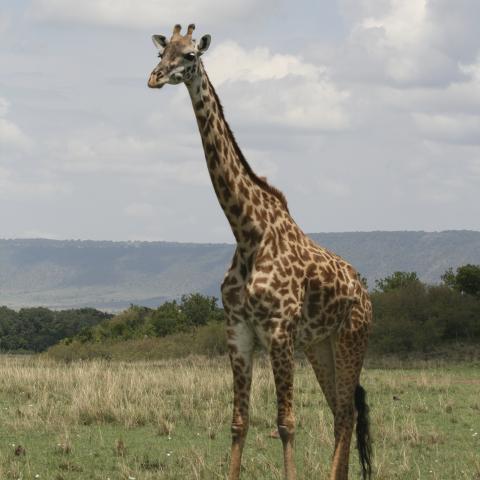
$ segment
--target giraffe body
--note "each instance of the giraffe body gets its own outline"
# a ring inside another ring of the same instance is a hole
[[[221,285],[222,297],[227,319],[227,339],[233,374],[234,395],[232,429],[232,445],[229,480],[238,480],[240,473],[241,458],[249,423],[249,401],[252,373],[252,355],[255,338],[259,339],[270,355],[277,393],[278,431],[283,443],[286,480],[294,480],[296,476],[293,455],[295,423],[293,403],[294,348],[302,348],[310,362],[334,416],[335,447],[330,480],[347,480],[350,444],[356,412],[367,427],[364,392],[358,384],[367,342],[372,310],[368,294],[354,268],[340,257],[317,245],[305,235],[292,218],[283,194],[254,173],[244,157],[225,119],[222,106],[199,57],[209,46],[210,36],[204,36],[197,44],[191,37],[194,26],[190,25],[186,36],[180,36],[180,27],[176,26],[170,42],[160,36],[154,36],[154,42],[161,50],[162,60],[150,76],[149,86],[159,88],[166,84],[185,83],[190,94],[200,133],[212,184],[237,241],[237,247],[230,267]],[[364,478],[370,475],[369,432],[359,429],[357,425],[357,436]]]
[[[241,256],[240,249],[236,250],[232,264],[222,284],[222,295],[223,303],[233,321],[246,321],[268,352],[270,348],[272,337],[285,332],[292,335],[295,346],[304,349],[335,334],[342,328],[362,328],[362,323],[354,326],[350,324],[351,314],[354,307],[360,312],[371,310],[367,294],[358,278],[358,274],[350,265],[334,254],[316,245],[295,226],[291,225],[292,230],[297,232],[301,244],[300,253],[297,246],[299,242],[296,235],[294,247],[283,240],[277,241],[267,235],[267,239],[254,254],[253,263]],[[363,318],[368,325],[368,318],[364,313]],[[277,253],[281,247],[284,253]],[[285,236],[280,232],[279,238]]]

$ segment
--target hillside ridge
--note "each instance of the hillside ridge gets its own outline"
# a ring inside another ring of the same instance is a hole
[[[155,241],[120,241],[25,239],[0,239],[0,304],[15,308],[41,305],[53,308],[75,308],[87,306],[108,310],[120,310],[132,303],[154,307],[168,299],[176,298],[185,293],[198,292],[219,297],[219,286],[233,254],[234,245],[225,243],[190,243]],[[480,232],[469,230],[447,230],[437,232],[411,231],[333,232],[308,234],[314,241],[345,258],[367,279],[370,287],[374,286],[376,280],[397,271],[416,271],[422,281],[436,284],[446,269],[469,263],[480,264]]]

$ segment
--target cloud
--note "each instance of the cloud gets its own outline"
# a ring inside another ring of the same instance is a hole
[[[148,218],[153,217],[155,213],[155,209],[151,204],[147,203],[132,203],[125,207],[124,212],[127,216],[131,217],[140,218]]]
[[[470,82],[474,83],[480,92],[480,51],[479,52],[473,62],[467,63],[459,63],[459,67],[463,73],[469,77]]]
[[[414,121],[421,134],[426,138],[442,142],[473,144],[480,145],[480,115],[453,114],[449,115],[441,114],[435,114],[413,113]]]
[[[17,171],[0,166],[0,198],[11,200],[14,198],[20,198],[24,200],[41,197],[48,197],[56,195],[69,193],[72,190],[68,184],[58,182],[55,178],[48,178],[49,174],[43,177],[40,175],[31,178],[27,175]]]
[[[330,78],[328,69],[322,65],[316,65],[303,61],[300,57],[287,54],[271,53],[268,48],[260,47],[250,50],[246,50],[234,42],[225,42],[217,47],[205,62],[207,70],[214,84],[220,86],[223,97],[227,98],[226,105],[246,122],[292,128],[297,131],[320,131],[341,130],[349,127],[349,117],[346,104],[349,95],[348,91],[339,89]]]
[[[63,238],[50,231],[47,231],[39,229],[26,229],[28,230],[21,231],[15,235],[15,238],[36,239],[46,239],[59,240],[63,240]]]
[[[469,163],[469,169],[472,174],[476,179],[480,179],[480,152],[477,152],[477,157],[470,160]]]
[[[443,86],[455,81],[466,79],[463,71],[459,66],[460,62],[471,62],[479,48],[477,37],[477,25],[471,21],[477,11],[480,15],[479,3],[474,0],[461,0],[454,5],[444,0],[433,2],[425,0],[391,0],[387,3],[383,0],[365,0],[354,5],[347,2],[346,11],[355,12],[351,15],[353,26],[339,63],[339,73],[359,79],[373,79],[381,83],[388,81],[398,86],[409,87],[416,85],[433,86]]]
[[[4,118],[0,118],[0,144],[18,146],[24,145],[27,143],[27,139],[18,126]]]
[[[135,237],[214,241],[231,239],[228,224],[215,201],[190,100],[184,86],[167,87],[159,93],[147,90],[144,79],[155,63],[154,51],[145,46],[145,31],[169,34],[174,23],[197,22],[198,34],[212,32],[215,41],[203,60],[242,149],[255,170],[286,192],[292,211],[307,231],[397,228],[480,228],[472,202],[480,187],[480,57],[477,25],[480,14],[479,0],[336,0],[328,5],[330,24],[315,19],[325,8],[316,4],[295,9],[285,0],[213,2],[106,0],[30,0],[26,2],[10,2],[0,15],[1,61],[5,71],[0,96],[8,97],[0,100],[0,194],[11,218],[5,218],[5,231],[24,232],[34,227],[60,237],[131,238]],[[336,209],[323,208],[334,202]]]
[[[431,38],[432,45],[444,51],[453,59],[460,63],[471,63],[479,51],[480,45],[478,39],[478,19],[480,16],[480,3],[476,0],[456,0],[454,4],[449,0],[436,0],[428,2],[430,21],[434,26]]]
[[[260,176],[264,176],[270,181],[275,180],[277,176],[278,170],[278,166],[276,162],[272,159],[272,153],[250,148],[242,148],[243,152],[248,159],[250,164],[256,173]]]
[[[15,149],[26,149],[30,146],[31,142],[30,140],[17,125],[5,117],[7,116],[9,108],[9,104],[6,99],[0,97],[0,145],[2,148]]]
[[[232,0],[225,2],[214,0],[204,0],[200,3],[189,0],[142,0],[141,2],[133,0],[85,0],[81,1],[73,0],[33,0],[31,6],[31,14],[36,20],[75,23],[80,23],[139,28],[155,27],[156,28],[168,26],[169,30],[178,22],[188,22],[195,21],[202,28],[214,25],[221,21],[227,22],[233,19],[246,19],[254,12],[258,13],[258,3],[254,0]],[[275,0],[268,0],[262,3],[262,9],[267,11],[279,2]],[[166,35],[170,32],[162,32]]]
[[[427,0],[390,0],[390,10],[382,14],[369,16],[362,19],[359,25],[365,29],[377,28],[383,30],[384,34],[383,38],[386,45],[399,49],[415,46],[425,38],[428,34],[429,26],[426,21],[427,13]]]
[[[265,80],[279,80],[291,75],[297,76],[314,81],[320,74],[325,74],[325,68],[304,62],[297,56],[286,54],[273,54],[267,47],[258,47],[251,50],[246,50],[233,41],[226,41],[214,49],[208,57],[208,64],[209,74],[217,85],[230,81],[240,81],[255,82]]]
[[[420,88],[400,89],[389,87],[379,86],[373,90],[380,107],[385,111],[392,109],[409,114],[415,112],[433,114],[437,113],[440,114],[462,113],[476,115],[480,114],[480,81],[473,80],[466,82],[459,82],[453,83],[443,88]]]
[[[2,12],[1,14],[0,12],[0,35],[6,33],[9,29],[11,25],[11,17],[7,14]]]
[[[101,126],[86,129],[72,132],[66,137],[61,140],[50,140],[47,147],[51,156],[50,167],[61,174],[87,174],[114,175],[126,177],[138,177],[153,185],[174,180],[182,184],[197,185],[204,185],[208,183],[208,176],[205,171],[203,162],[198,161],[198,146],[193,147],[188,144],[189,135],[177,132],[177,137],[170,135],[170,140],[174,143],[165,145],[165,139],[144,135],[127,134],[109,127]],[[174,144],[176,138],[179,144]]]
[[[334,198],[343,197],[349,197],[351,194],[351,189],[349,185],[343,181],[335,178],[332,178],[324,174],[321,178],[316,181],[320,190],[329,196]]]
[[[4,116],[7,114],[9,105],[6,99],[0,97],[0,117]]]

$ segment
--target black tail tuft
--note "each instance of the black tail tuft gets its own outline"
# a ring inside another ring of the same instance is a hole
[[[371,479],[372,467],[371,468],[372,451],[369,423],[369,408],[366,402],[366,393],[362,386],[357,385],[355,392],[355,407],[357,411],[357,423],[356,427],[357,447],[361,464],[363,480]]]

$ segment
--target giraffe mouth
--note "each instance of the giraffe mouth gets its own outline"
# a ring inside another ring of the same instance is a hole
[[[158,76],[154,73],[152,73],[149,78],[148,81],[148,87],[151,88],[161,89],[167,82],[168,84],[168,77],[167,79],[163,78],[158,80]]]

